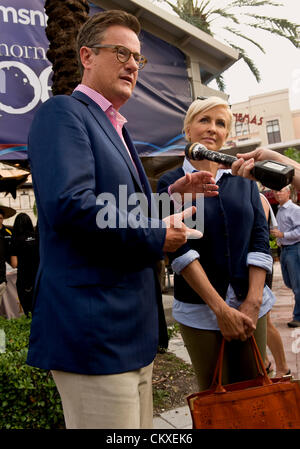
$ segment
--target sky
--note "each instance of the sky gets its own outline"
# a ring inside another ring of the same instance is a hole
[[[300,49],[298,49],[288,40],[263,31],[252,31],[251,36],[248,28],[244,28],[243,32],[258,41],[266,51],[265,55],[253,45],[244,40],[234,40],[235,43],[245,49],[249,56],[253,59],[261,74],[261,81],[258,83],[250,71],[245,63],[241,60],[237,62],[223,74],[226,87],[226,93],[229,94],[229,102],[233,104],[246,100],[251,96],[283,89],[289,89],[289,97],[291,110],[300,110]],[[272,7],[272,6],[256,8],[256,11],[261,15],[279,17],[288,19],[300,25],[300,0],[274,0],[278,3],[282,4],[282,7]],[[222,29],[220,21],[220,26],[215,25],[214,32],[217,33],[214,37],[221,41],[226,37],[230,37]],[[224,7],[224,0],[210,0],[217,6]],[[208,85],[217,89],[217,83],[213,82]],[[156,0],[152,2],[158,6],[163,7],[161,3]],[[170,7],[164,6],[168,11],[172,11]]]

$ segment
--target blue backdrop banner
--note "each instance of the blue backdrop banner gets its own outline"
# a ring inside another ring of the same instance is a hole
[[[39,106],[51,96],[51,85],[52,67],[46,56],[48,42],[45,32],[47,20],[44,10],[44,0],[10,0],[8,5],[6,0],[0,0],[0,159],[27,159],[27,136],[32,119]],[[148,60],[148,64],[139,74],[138,82],[132,97],[120,111],[128,120],[128,127],[140,155],[177,154],[182,152],[184,145],[182,130],[184,114],[192,100],[187,73],[185,55],[175,47],[147,32],[142,31],[141,35],[142,51]],[[91,4],[90,15],[101,10]]]
[[[5,1],[0,0],[0,132],[0,159],[19,159],[26,158],[26,147],[28,131],[34,114],[40,104],[50,96],[51,67],[46,55],[48,44],[45,29],[47,17],[44,12],[44,2],[40,0],[32,0],[28,1],[16,0]]]

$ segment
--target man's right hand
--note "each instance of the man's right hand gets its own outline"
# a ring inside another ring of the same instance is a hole
[[[220,330],[224,338],[228,341],[230,341],[234,339],[238,339],[244,341],[248,339],[252,335],[256,328],[251,318],[245,314],[229,306],[225,302],[220,311],[217,315],[217,319]]]
[[[192,199],[195,200],[198,193],[203,193],[205,197],[213,197],[218,195],[218,187],[211,173],[206,171],[199,171],[194,173],[188,173],[184,176],[175,181],[171,186],[171,193],[174,194],[181,195],[184,200],[183,195],[187,193],[192,193]]]
[[[163,219],[163,220],[166,225],[167,229],[165,241],[163,248],[163,252],[174,252],[186,242],[188,237],[191,235],[195,238],[200,238],[204,235],[200,231],[193,229],[188,228],[183,222],[184,219],[192,216],[196,211],[196,207],[192,206],[182,212],[169,216]]]

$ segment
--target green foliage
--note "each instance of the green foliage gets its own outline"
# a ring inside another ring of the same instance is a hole
[[[36,202],[34,202],[33,208],[33,212],[35,216],[36,218],[37,216],[37,209]]]
[[[179,324],[175,322],[175,323],[170,326],[168,326],[168,336],[169,340],[175,336],[180,332]]]
[[[244,61],[247,65],[258,82],[262,81],[261,80],[261,78],[259,70],[256,66],[253,61],[246,53],[242,48],[235,45],[236,44],[231,43],[230,45],[234,48],[239,51],[240,56]]]
[[[290,158],[300,163],[300,151],[295,148],[291,147],[284,151],[284,155],[285,155]]]
[[[28,366],[26,363],[27,351],[31,319],[24,316],[20,318],[8,320],[0,316],[0,329],[4,330],[6,337],[6,351],[0,354],[0,429],[51,429],[64,428],[64,422],[60,397],[53,380],[49,372]]]
[[[222,75],[218,75],[216,78],[216,82],[218,87],[220,91],[225,91],[225,86],[226,88],[225,84],[224,79]]]
[[[278,247],[276,237],[275,237],[271,235],[269,236],[269,240],[270,248],[273,249],[277,249]]]
[[[179,324],[177,323],[175,323],[170,326],[168,326],[167,330],[168,336],[168,340],[172,339],[173,337],[177,335],[177,334],[180,330],[179,328]],[[158,353],[160,354],[164,354],[166,353],[166,349],[160,346],[158,348]]]
[[[155,388],[153,388],[153,407],[160,407],[166,400],[170,395],[170,393],[163,389]]]
[[[263,48],[257,41],[257,35],[253,39],[240,31],[239,26],[247,26],[249,31],[257,30],[262,30],[289,40],[295,47],[299,48],[299,39],[300,27],[298,24],[285,19],[276,17],[259,15],[260,7],[266,6],[279,9],[283,4],[267,0],[225,0],[220,9],[213,0],[176,0],[176,2],[165,0],[152,0],[155,2],[160,2],[167,3],[179,17],[197,27],[203,31],[219,39],[218,24],[220,20],[226,20],[226,25],[221,24],[222,33],[222,38],[230,45],[239,51],[241,57],[246,63],[258,82],[260,81],[260,73],[254,62],[246,53],[244,49],[231,42],[226,37],[226,33],[239,39],[248,41],[261,51],[265,52]],[[216,81],[220,90],[224,90],[225,86]]]

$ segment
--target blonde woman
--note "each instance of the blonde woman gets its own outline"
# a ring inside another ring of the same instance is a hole
[[[195,370],[200,390],[209,389],[223,335],[230,342],[225,345],[223,376],[223,383],[230,383],[253,378],[257,373],[248,338],[254,333],[258,346],[264,359],[266,350],[266,317],[274,302],[274,296],[265,284],[266,272],[272,271],[272,258],[269,253],[268,229],[256,182],[231,174],[231,170],[222,168],[216,163],[208,161],[189,161],[185,159],[182,167],[167,173],[160,178],[157,189],[159,193],[168,191],[171,195],[175,192],[184,193],[188,191],[187,186],[195,171],[210,171],[218,186],[218,194],[204,199],[204,231],[203,238],[198,240],[190,240],[174,254],[170,256],[174,273],[174,297],[173,315],[180,325],[181,332]],[[184,123],[185,138],[190,142],[198,142],[206,146],[209,150],[220,151],[228,136],[232,121],[232,114],[227,102],[217,97],[212,97],[207,99],[194,101],[188,109]]]

